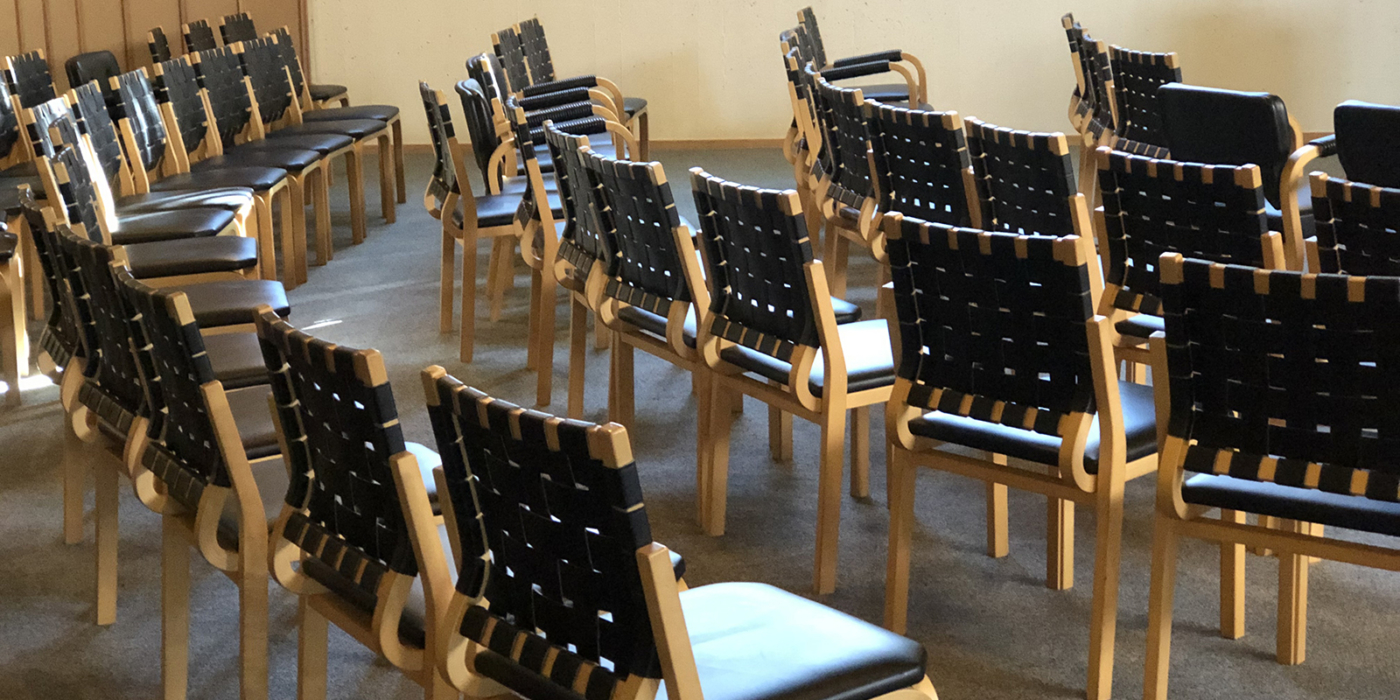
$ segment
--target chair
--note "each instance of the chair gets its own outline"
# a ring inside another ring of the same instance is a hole
[[[1349,181],[1317,172],[1311,174],[1311,180],[1317,235],[1307,241],[1307,269],[1320,273],[1360,276],[1400,276],[1400,252],[1397,248],[1397,211],[1400,206],[1400,190]]]
[[[696,169],[692,171],[692,186],[699,215],[710,307],[698,309],[698,346],[714,376],[708,445],[702,450],[711,461],[701,478],[702,524],[710,535],[724,534],[732,395],[750,395],[781,411],[821,425],[820,460],[814,588],[819,595],[835,590],[846,413],[853,410],[851,491],[856,498],[869,496],[869,407],[887,401],[895,377],[886,322],[878,319],[838,325],[822,263],[814,258],[797,194],[739,186]]]
[[[218,47],[213,31],[207,20],[201,19],[182,25],[182,32],[186,53],[191,54],[214,49]]]
[[[153,66],[154,65],[173,59],[170,42],[163,28],[159,26],[151,29],[148,33],[148,47]]]
[[[913,218],[960,227],[974,226],[980,223],[981,207],[963,120],[957,112],[921,111],[892,106],[867,99],[863,105],[866,133],[869,139],[875,190],[878,194],[877,209],[883,212],[899,212]]]
[[[16,110],[26,109],[58,97],[49,65],[42,49],[26,53],[5,58],[6,79],[13,97],[18,103]]]
[[[664,681],[666,696],[678,700],[725,697],[774,698],[934,698],[921,645],[798,596],[762,584],[727,583],[686,590],[676,579],[671,552],[652,540],[638,474],[625,428],[569,421],[514,406],[463,385],[437,366],[423,371],[424,388],[443,460],[442,479],[451,507],[444,512],[460,572],[441,621],[437,663],[456,690],[478,698],[509,691],[526,698],[652,698]],[[430,520],[420,508],[410,513],[410,520]]]
[[[1062,26],[1067,35],[1076,82],[1069,105],[1069,121],[1081,137],[1080,168],[1077,179],[1080,192],[1085,195],[1090,206],[1094,205],[1098,190],[1095,179],[1097,174],[1092,165],[1094,149],[1112,139],[1118,116],[1117,94],[1110,51],[1106,42],[1095,41],[1070,13],[1062,17]]]
[[[1165,252],[1179,252],[1221,263],[1246,265],[1266,269],[1284,268],[1284,244],[1278,233],[1270,230],[1265,210],[1265,189],[1259,166],[1205,165],[1147,158],[1101,148],[1096,155],[1103,200],[1098,227],[1106,284],[1097,312],[1113,321],[1116,337],[1115,347],[1118,358],[1146,365],[1151,360],[1144,345],[1152,334],[1161,330],[1158,258]]]
[[[821,160],[823,137],[811,91],[798,49],[794,46],[784,54],[789,98],[793,113],[793,121],[783,142],[784,157],[794,168],[794,180],[806,214],[810,237],[820,240],[823,219],[815,198],[822,171]],[[790,30],[784,34],[780,44],[784,47],[796,44],[795,34]]]
[[[291,479],[286,498],[272,530],[270,564],[274,580],[298,597],[298,698],[325,697],[328,620],[423,686],[428,700],[456,698],[437,669],[439,633],[453,580],[445,559],[447,529],[435,521],[436,480],[431,473],[442,464],[430,448],[405,441],[382,357],[378,352],[338,346],[302,333],[265,308],[257,318],[257,330],[272,383],[277,431]]]
[[[833,295],[844,296],[846,291],[846,267],[850,241],[869,249],[878,260],[882,255],[876,236],[884,211],[877,208],[878,201],[869,153],[870,145],[864,118],[865,97],[860,89],[844,89],[833,86],[809,64],[806,69],[806,78],[811,83],[819,126],[822,130],[823,168],[814,193],[815,204],[820,208],[826,231],[824,263],[831,267],[830,284]],[[877,287],[884,284],[884,269],[882,265]]]
[[[1182,72],[1178,65],[1177,53],[1155,53],[1131,50],[1114,45],[1110,47],[1110,64],[1114,80],[1115,102],[1119,117],[1112,144],[1106,144],[1114,149],[1148,157],[1171,158],[1163,123],[1162,110],[1157,91],[1161,85],[1182,82]]]
[[[347,88],[341,85],[319,84],[307,85],[305,95],[302,90],[302,74],[299,64],[292,68],[298,99],[307,98],[306,109],[326,109],[332,103],[339,102],[342,107],[349,107],[350,103]],[[259,38],[254,22],[246,12],[225,16],[221,19],[220,32],[225,45],[230,45]],[[270,33],[279,42],[291,42],[290,34],[286,27],[282,27]],[[400,202],[405,201],[401,195]]]
[[[1400,122],[1400,107],[1349,100],[1338,105],[1334,110],[1335,152],[1344,171],[1350,180],[1388,188],[1400,187],[1400,171],[1396,165],[1396,155],[1400,150],[1400,142],[1394,130]],[[1317,144],[1327,139],[1320,139],[1312,143]]]
[[[98,83],[99,89],[106,93],[110,90],[111,78],[121,74],[122,70],[115,55],[109,51],[98,51],[80,54],[69,58],[65,63],[65,70],[70,86],[75,89],[94,81]]]
[[[877,67],[882,69],[871,73],[861,72],[860,76],[891,72],[898,73],[906,78],[906,84],[868,86],[863,90],[868,98],[881,102],[907,101],[912,109],[928,102],[927,79],[922,62],[912,55],[900,50],[891,50],[840,59],[833,61],[828,56],[814,11],[810,6],[798,12],[799,27],[796,32],[805,62],[810,62],[816,71],[825,73],[832,69],[840,69],[858,66]]]
[[[239,13],[230,15],[226,15],[221,18],[219,27],[220,35],[224,45],[229,46],[246,41],[251,41],[259,38],[254,22],[248,13]]]
[[[1304,144],[1301,130],[1289,114],[1281,98],[1267,93],[1243,92],[1178,84],[1163,85],[1158,90],[1167,142],[1174,159],[1179,161],[1237,165],[1257,164],[1261,168],[1269,230],[1282,232],[1287,269],[1301,270],[1304,259],[1304,240],[1316,234],[1306,176],[1308,164],[1317,158],[1335,154],[1335,141],[1327,138]]]
[[[1385,378],[1395,370],[1393,337],[1400,283],[1396,278],[1267,271],[1166,255],[1160,260],[1166,332],[1152,338],[1154,368],[1167,376],[1159,403],[1170,405],[1155,516],[1145,689],[1145,698],[1166,698],[1178,543],[1185,537],[1272,549],[1279,554],[1278,662],[1300,664],[1305,657],[1307,564],[1309,556],[1392,571],[1400,567],[1395,548],[1388,538],[1319,537],[1304,523],[1317,523],[1390,537],[1400,534],[1390,420],[1396,385]],[[1283,529],[1244,524],[1243,512],[1283,519]],[[1205,517],[1212,509],[1222,509],[1222,519]]]
[[[190,548],[196,548],[207,562],[230,578],[238,588],[240,696],[247,698],[267,698],[268,594],[267,583],[268,531],[289,486],[269,405],[270,391],[265,373],[249,386],[227,390],[216,376],[187,295],[179,290],[154,289],[135,279],[128,270],[117,268],[115,272],[128,312],[130,335],[148,405],[149,425],[132,474],[138,496],[148,508],[162,516],[161,575],[161,669],[165,697],[185,697],[188,684]]]
[[[892,446],[892,497],[885,616],[886,627],[899,633],[906,628],[910,547],[917,467],[927,467],[1047,496],[1047,586],[1060,591],[1073,586],[1074,505],[1095,508],[1097,529],[1087,697],[1106,700],[1111,691],[1125,482],[1154,470],[1157,437],[1152,388],[1118,380],[1110,347],[1109,320],[1093,314],[1092,241],[1082,236],[1051,237],[956,228],[892,215],[885,222],[897,299],[899,375],[885,416]],[[940,449],[943,444],[973,449],[972,455]]]

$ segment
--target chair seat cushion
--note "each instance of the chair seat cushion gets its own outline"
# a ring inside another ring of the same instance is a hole
[[[267,167],[236,167],[216,170],[203,170],[193,173],[176,174],[151,184],[151,191],[156,192],[206,190],[218,188],[241,187],[260,192],[269,190],[286,179],[287,174],[285,170]]]
[[[527,188],[528,184],[528,179],[526,176],[506,177],[502,184],[500,195],[523,195]],[[546,191],[555,194],[558,190],[557,182],[552,172],[550,173],[542,173],[542,179]]]
[[[259,342],[255,333],[249,332],[240,333],[223,333],[203,336],[204,347],[216,376],[227,390],[269,384],[269,377]]]
[[[186,293],[197,322],[203,328],[253,323],[256,309],[262,305],[268,305],[280,316],[287,317],[291,311],[284,289],[280,282],[260,280],[234,280],[193,284],[179,287]]]
[[[695,657],[702,692],[707,700],[810,700],[814,698],[838,698],[842,700],[865,700],[915,685],[925,678],[927,656],[922,644],[810,600],[767,585],[755,583],[722,583],[692,589],[679,594]],[[667,697],[664,683],[657,699]]]
[[[651,334],[664,338],[666,333],[666,318],[634,306],[627,305],[618,310],[618,318]],[[847,301],[832,297],[833,308],[840,311],[836,316],[838,324],[854,323],[860,319],[861,311],[859,307]],[[683,328],[683,341],[688,347],[695,348],[697,344],[697,325],[693,304],[688,309]]]
[[[1183,485],[1182,495],[1185,502],[1203,506],[1228,509],[1393,536],[1400,536],[1400,503],[1392,503],[1363,497],[1339,494],[1224,476],[1197,474],[1188,478]]]
[[[216,236],[211,237],[136,244],[125,246],[129,266],[134,277],[144,279],[216,272],[242,271],[256,266],[258,259],[257,240],[238,236]]]
[[[0,232],[0,264],[7,263],[13,258],[17,250],[18,242],[18,235],[7,232]]]
[[[477,211],[477,224],[479,228],[488,228],[511,225],[522,200],[520,195],[501,194],[480,196],[475,198]],[[454,211],[454,222],[460,227],[463,223],[461,209]]]
[[[348,94],[348,89],[344,86],[332,84],[311,84],[306,87],[312,100],[318,102],[340,97]]]
[[[840,325],[838,329],[847,368],[849,394],[893,385],[895,379],[892,348],[887,321],[881,319]],[[788,380],[791,366],[781,360],[745,347],[736,345],[721,351],[720,357],[727,362],[765,378],[784,383]],[[824,359],[822,351],[818,351],[809,380],[810,389],[814,396],[822,397],[824,385]]]
[[[646,99],[633,97],[624,97],[623,104],[623,109],[626,116],[631,117],[647,109],[648,103]]]
[[[284,150],[290,149],[315,151],[323,155],[339,151],[353,145],[354,139],[347,135],[334,133],[307,133],[299,135],[288,135],[274,139],[270,138],[241,144],[232,150],[236,152],[243,151]]]
[[[124,245],[201,237],[212,237],[226,231],[236,220],[236,214],[225,209],[202,208],[198,209],[184,209],[119,216],[116,228],[110,232],[113,244]]]
[[[253,205],[254,199],[252,190],[245,188],[221,188],[223,189],[157,192],[121,197],[116,200],[118,215],[125,215],[170,211],[195,208],[213,208],[236,212]]]
[[[261,148],[245,150],[241,148],[230,149],[225,155],[212,157],[192,165],[191,170],[195,173],[241,167],[271,167],[293,172],[299,172],[320,162],[323,156],[319,151],[309,150]]]
[[[1115,328],[1121,335],[1126,336],[1130,339],[1149,339],[1154,332],[1165,332],[1164,318],[1148,314],[1136,314],[1115,324]]]
[[[1057,437],[971,418],[934,411],[910,421],[909,430],[913,435],[1048,465],[1057,465],[1062,441]],[[1125,427],[1126,463],[1154,454],[1156,448],[1156,425],[1153,389],[1149,386],[1120,381],[1119,386]],[[1097,474],[1100,443],[1098,416],[1092,420],[1086,445],[1084,462],[1087,473]]]
[[[359,105],[350,107],[336,107],[309,111],[303,113],[303,122],[369,119],[387,122],[399,117],[400,111],[397,107],[386,105]]]
[[[867,85],[859,86],[864,97],[879,102],[909,102],[909,91],[907,83],[896,83]]]
[[[385,131],[388,127],[386,123],[378,120],[368,119],[356,119],[354,120],[340,120],[308,122],[299,125],[289,126],[268,133],[267,138],[272,139],[283,138],[295,135],[318,134],[327,133],[347,135],[357,140]]]
[[[259,459],[281,453],[268,399],[271,394],[271,386],[257,385],[227,392],[230,409],[237,425],[242,444],[250,459]],[[278,500],[285,498],[285,486],[274,497]],[[279,462],[278,467],[285,473],[285,466]]]

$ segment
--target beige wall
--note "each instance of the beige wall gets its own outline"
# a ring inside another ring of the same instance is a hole
[[[1178,51],[1186,80],[1194,83],[1280,93],[1307,131],[1330,131],[1331,107],[1348,98],[1400,104],[1400,3],[1393,0],[1183,0],[1154,3],[1137,0],[1075,0],[1069,3],[1011,0],[972,3],[943,0],[814,0],[833,57],[897,47],[918,55],[928,66],[932,104],[1001,124],[1040,130],[1068,130],[1066,111],[1073,75],[1059,17],[1069,7],[1096,38],[1141,50]],[[654,140],[779,138],[790,116],[777,44],[778,32],[793,25],[801,1],[741,0],[539,0],[527,3],[480,0],[310,0],[311,40],[317,81],[345,83],[358,103],[392,103],[410,110],[405,119],[410,141],[426,143],[426,130],[418,113],[417,80],[425,79],[443,91],[465,76],[464,60],[473,53],[490,50],[490,31],[537,13],[547,29],[560,76],[590,73],[610,76],[628,92],[650,99]]]

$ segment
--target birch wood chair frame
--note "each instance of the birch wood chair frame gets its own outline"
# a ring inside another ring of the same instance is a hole
[[[671,552],[653,541],[627,431],[618,424],[599,425],[558,418],[496,400],[449,377],[440,366],[423,371],[424,387],[444,463],[439,477],[448,497],[444,511],[460,573],[442,625],[438,664],[456,689],[477,697],[513,692],[527,698],[580,696],[596,700],[653,700],[664,681],[667,697],[688,700],[740,691],[758,700],[804,697],[931,699],[937,697],[925,674],[925,654],[919,645],[796,596],[757,584],[719,584],[689,591],[676,576]],[[761,683],[765,690],[732,687],[735,677]],[[760,645],[753,656],[735,652],[734,643]]]
[[[861,65],[884,65],[886,69],[877,72],[894,72],[904,76],[906,85],[869,86],[865,90],[868,98],[881,102],[908,101],[912,109],[928,102],[928,83],[925,69],[921,61],[911,54],[900,50],[889,50],[863,55],[831,60],[827,53],[814,10],[810,6],[799,11],[797,35],[802,53],[818,72],[830,73],[830,69],[841,69]],[[830,77],[833,81],[844,78]],[[876,73],[862,73],[868,75]]]
[[[1178,541],[1188,537],[1234,546],[1265,547],[1280,553],[1277,658],[1280,664],[1301,664],[1305,658],[1308,557],[1313,557],[1390,570],[1400,570],[1397,548],[1384,544],[1362,544],[1319,535],[1300,520],[1396,536],[1396,470],[1386,444],[1393,439],[1385,412],[1395,385],[1386,379],[1396,369],[1391,340],[1400,285],[1394,278],[1270,271],[1182,258],[1180,254],[1165,254],[1160,261],[1166,331],[1152,336],[1153,366],[1171,381],[1160,384],[1158,404],[1170,407],[1170,420],[1164,422],[1164,465],[1158,477],[1144,698],[1166,697]],[[1284,529],[1244,523],[1244,511],[1283,519]],[[1220,519],[1205,516],[1219,507]]]
[[[23,305],[14,301],[18,297],[22,297],[25,292],[20,275],[21,263],[15,256],[22,253],[17,235],[5,231],[0,233],[0,376],[6,384],[5,405],[11,409],[21,405],[21,362],[19,349],[28,344],[20,341],[20,337],[25,331],[27,321],[24,317]],[[23,362],[28,366],[28,354],[27,349]]]
[[[275,422],[292,483],[272,532],[269,565],[277,582],[299,597],[298,644],[298,697],[309,700],[326,697],[327,623],[332,622],[423,687],[428,700],[456,698],[435,662],[452,579],[442,542],[446,534],[436,520],[424,473],[439,467],[435,452],[404,441],[383,359],[377,351],[342,347],[308,336],[263,309],[257,320],[257,330],[272,380]]]
[[[692,170],[692,186],[701,220],[701,239],[706,269],[704,283],[710,294],[710,307],[698,309],[698,348],[713,373],[709,443],[701,450],[711,462],[700,476],[701,523],[709,535],[724,533],[730,434],[734,396],[752,396],[784,412],[821,425],[820,466],[814,588],[820,595],[835,589],[846,415],[852,410],[852,496],[869,496],[869,406],[887,401],[893,381],[893,363],[885,321],[880,320],[851,323],[838,327],[822,263],[814,258],[797,192],[765,190],[725,182],[697,168]],[[693,279],[688,282],[695,289],[701,281]]]
[[[1109,320],[1093,314],[1092,241],[1081,236],[1032,236],[956,228],[893,215],[885,222],[896,291],[899,373],[886,415],[893,446],[891,519],[885,614],[885,627],[900,633],[907,625],[910,534],[914,525],[915,476],[921,466],[1047,495],[1047,587],[1063,591],[1073,585],[1073,526],[1075,505],[1091,507],[1098,513],[1087,697],[1100,700],[1110,697],[1116,624],[1124,483],[1155,468],[1157,432],[1150,389],[1118,381],[1109,341]],[[973,456],[939,449],[944,443],[973,448]]]

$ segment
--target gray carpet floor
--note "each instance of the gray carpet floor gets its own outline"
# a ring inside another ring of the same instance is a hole
[[[80,546],[63,546],[57,457],[61,442],[56,388],[28,390],[24,408],[0,412],[0,698],[12,700],[144,699],[159,696],[159,520],[126,491],[122,497],[118,623],[104,629],[92,624],[92,524]],[[996,560],[986,557],[982,487],[963,478],[925,472],[918,479],[909,633],[928,648],[929,675],[943,698],[1081,698],[1086,678],[1095,518],[1081,509],[1076,522],[1076,587],[1059,593],[1045,588],[1045,506],[1042,498],[1012,492],[1010,556]],[[534,375],[523,368],[528,282],[522,271],[499,323],[479,321],[477,360],[468,367],[456,361],[457,336],[438,334],[437,319],[439,228],[417,202],[429,165],[426,155],[410,154],[410,199],[393,227],[372,215],[368,241],[351,247],[342,185],[337,188],[334,262],[311,270],[309,283],[291,293],[296,325],[327,324],[315,334],[345,345],[378,348],[387,361],[408,439],[432,443],[417,374],[434,363],[494,395],[526,404],[534,398]],[[698,529],[694,511],[695,405],[685,373],[639,352],[637,362],[635,451],[655,537],[688,558],[690,585],[741,580],[764,582],[809,595],[815,522],[817,427],[797,421],[794,462],[778,464],[767,458],[765,409],[752,401],[734,425],[727,536],[710,539]],[[1231,642],[1218,636],[1217,549],[1189,540],[1181,549],[1172,674],[1173,698],[1396,698],[1397,578],[1386,573],[1333,563],[1317,565],[1312,572],[1308,660],[1298,668],[1274,663],[1276,566],[1272,558],[1248,557],[1248,636]],[[1143,671],[1154,482],[1146,477],[1128,486],[1114,697],[1140,697]],[[874,469],[872,499],[843,501],[838,591],[820,601],[873,622],[881,621],[887,529],[883,470]],[[208,565],[197,560],[193,572],[190,698],[225,700],[237,697],[235,588]],[[790,169],[776,151],[660,151],[684,215],[694,221],[686,170],[697,164],[727,179],[764,186],[791,187]],[[419,690],[340,631],[331,633],[330,698],[417,698]],[[273,584],[270,651],[272,698],[295,697],[295,600]],[[607,355],[590,353],[587,416],[600,421],[605,415]],[[560,306],[553,409],[564,410],[567,369],[566,312]],[[855,262],[851,298],[873,312],[874,263]],[[876,413],[873,464],[883,464],[882,418]]]

